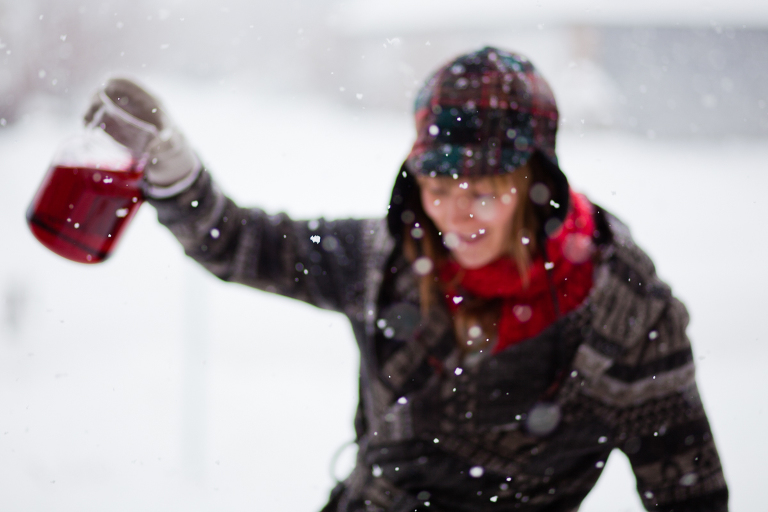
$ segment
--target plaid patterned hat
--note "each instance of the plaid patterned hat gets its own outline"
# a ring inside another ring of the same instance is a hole
[[[526,163],[537,149],[556,165],[555,144],[558,116],[554,97],[546,81],[524,56],[489,47],[458,57],[435,72],[427,81],[417,96],[415,107],[417,139],[407,159],[408,170],[417,174],[434,176],[441,175],[477,176],[507,173]]]
[[[469,177],[511,173],[537,155],[537,162],[546,172],[550,197],[559,206],[555,211],[547,205],[540,211],[543,222],[551,218],[562,220],[567,212],[569,195],[567,180],[558,165],[555,149],[558,115],[556,103],[550,87],[528,59],[522,55],[486,46],[478,51],[460,56],[441,67],[428,79],[420,91],[415,102],[416,140],[396,182],[390,208],[397,206],[415,185],[411,175]],[[391,214],[393,235],[398,228]]]

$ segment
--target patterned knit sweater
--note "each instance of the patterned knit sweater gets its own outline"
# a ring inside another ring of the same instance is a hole
[[[657,276],[649,258],[634,244],[624,224],[597,207],[595,284],[585,303],[539,335],[494,354],[460,352],[445,302],[437,300],[425,315],[420,311],[417,280],[382,220],[295,221],[282,214],[271,216],[257,209],[239,208],[218,190],[205,170],[189,190],[168,200],[151,200],[161,221],[178,237],[188,254],[221,279],[245,284],[343,313],[349,318],[361,351],[360,400],[356,422],[359,461],[351,475],[333,491],[325,511],[575,511],[596,482],[611,451],[617,447],[628,456],[637,480],[637,488],[646,509],[671,512],[727,511],[728,494],[715,444],[695,383],[692,350],[685,331],[689,315]],[[565,361],[564,377],[555,395],[542,398],[558,369],[555,361]]]

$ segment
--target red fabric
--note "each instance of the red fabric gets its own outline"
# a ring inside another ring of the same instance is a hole
[[[547,278],[544,260],[539,256],[532,261],[528,272],[529,284],[525,288],[514,260],[505,257],[478,269],[464,269],[451,259],[441,267],[439,275],[445,286],[448,305],[453,312],[459,309],[465,295],[486,299],[504,298],[498,327],[498,341],[493,350],[494,354],[509,346],[539,334],[556,320],[556,314]],[[579,306],[587,296],[593,284],[592,235],[595,228],[592,213],[592,206],[584,196],[571,193],[572,207],[559,233],[547,241],[547,254],[553,266],[552,273],[560,314],[565,314]],[[458,280],[459,285],[452,286]]]

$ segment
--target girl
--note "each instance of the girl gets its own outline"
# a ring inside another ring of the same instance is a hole
[[[146,192],[162,223],[169,227],[190,255],[218,277],[302,300],[347,315],[361,350],[360,400],[355,423],[359,451],[355,471],[334,489],[325,511],[446,511],[523,510],[574,511],[595,484],[612,449],[619,448],[630,458],[643,504],[651,511],[726,511],[728,495],[717,452],[696,387],[685,309],[655,273],[653,263],[633,242],[624,224],[570,189],[554,154],[558,114],[552,90],[524,56],[489,47],[458,57],[435,72],[419,92],[415,111],[417,140],[397,176],[386,219],[300,221],[237,206],[220,191],[155,99],[128,80],[111,80],[94,100],[86,121],[107,101],[160,128],[160,137],[150,142]],[[119,142],[134,144],[125,124],[106,122],[106,130]]]

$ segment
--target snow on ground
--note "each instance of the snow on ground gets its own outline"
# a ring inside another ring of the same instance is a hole
[[[310,511],[319,509],[333,484],[328,468],[334,451],[352,438],[358,356],[345,318],[292,301],[218,281],[187,260],[171,235],[156,222],[152,208],[144,204],[110,262],[93,266],[76,265],[51,254],[35,241],[24,224],[24,212],[58,142],[78,128],[76,120],[52,120],[42,111],[34,111],[19,125],[0,128],[0,169],[6,186],[0,189],[0,223],[4,241],[0,259],[0,292],[4,296],[0,334],[0,508],[19,511],[250,510]],[[767,497],[760,481],[768,450],[762,431],[768,403],[762,358],[766,356],[760,322],[768,276],[764,266],[768,145],[762,140],[652,141],[618,133],[570,132],[560,135],[560,158],[573,186],[625,220],[690,311],[699,383],[729,480],[733,511],[758,510]],[[382,216],[392,182],[414,134],[409,119],[386,113],[343,109],[316,98],[268,96],[230,85],[194,86],[150,79],[222,185],[239,203],[303,217]],[[632,512],[642,510],[625,457],[615,451],[595,491],[584,501],[583,511]],[[334,471],[341,477],[351,468],[351,449],[342,454]]]

